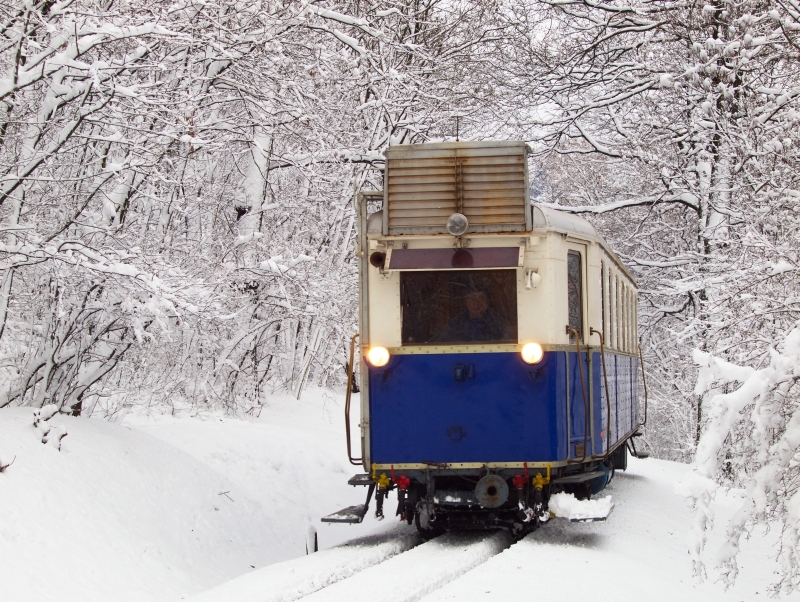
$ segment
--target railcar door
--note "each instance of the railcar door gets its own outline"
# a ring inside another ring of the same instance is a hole
[[[568,369],[568,404],[570,456],[577,459],[592,455],[594,438],[591,426],[591,419],[594,414],[592,404],[592,386],[594,379],[592,366],[586,346],[589,341],[587,267],[587,250],[586,245],[570,242],[567,246],[566,276],[567,284],[567,324],[569,345],[566,352]]]

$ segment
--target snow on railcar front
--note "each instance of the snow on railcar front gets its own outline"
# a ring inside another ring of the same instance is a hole
[[[523,142],[490,141],[436,143],[392,146],[386,151],[385,190],[359,193],[360,331],[359,339],[361,402],[361,458],[353,458],[350,436],[350,388],[346,405],[348,448],[352,464],[362,465],[366,473],[353,476],[349,484],[368,486],[367,502],[324,517],[325,522],[362,522],[374,492],[378,517],[391,490],[397,492],[397,514],[428,534],[451,528],[508,528],[518,533],[528,530],[549,518],[549,496],[562,491],[584,500],[604,489],[615,469],[625,469],[628,449],[647,415],[640,416],[641,362],[637,341],[637,290],[633,277],[588,221],[574,215],[529,202],[527,147]]]

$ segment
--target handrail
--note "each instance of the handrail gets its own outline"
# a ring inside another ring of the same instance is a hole
[[[568,334],[571,332],[575,339],[577,354],[577,359],[581,380],[583,394],[584,412],[584,435],[583,456],[579,462],[585,462],[587,455],[588,434],[589,424],[589,413],[587,392],[582,363],[580,355],[579,336],[578,332],[574,329],[567,325],[566,329]],[[588,351],[587,353],[587,360],[588,358]]]
[[[604,351],[604,339],[603,334],[592,327],[590,327],[590,334],[597,334],[600,339],[601,360],[603,371],[603,376],[606,394],[607,408],[606,449],[605,457],[609,456],[610,442],[611,416],[610,391],[607,379],[607,372]]]
[[[644,389],[645,400],[644,413],[644,421],[638,426],[645,426],[647,421],[648,395],[643,357],[641,345],[637,345],[639,352],[640,363],[642,374],[643,383]]]
[[[357,466],[363,464],[363,458],[355,458],[352,456],[351,445],[350,420],[350,406],[352,390],[352,386],[355,373],[354,365],[355,341],[360,336],[358,332],[351,338],[350,345],[348,371],[347,378],[348,376],[345,406],[345,423],[347,447],[348,457],[351,464]]]

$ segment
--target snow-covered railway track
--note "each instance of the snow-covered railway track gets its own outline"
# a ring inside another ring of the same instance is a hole
[[[416,533],[400,531],[354,539],[346,544],[292,560],[274,564],[234,579],[191,598],[191,602],[292,602],[329,586],[413,549],[422,543],[421,537]]]
[[[380,599],[387,602],[410,602],[418,600],[468,572],[509,547],[514,541],[507,532],[473,532],[449,533],[423,543],[416,533],[395,533],[355,540],[344,545],[290,561],[279,563],[240,577],[191,598],[192,602],[289,602],[301,599],[305,602],[327,602],[340,601],[355,602],[374,599],[376,584],[381,588]]]
[[[445,534],[376,565],[355,574],[350,578],[339,581],[304,598],[303,602],[356,602],[375,599],[376,586],[380,587],[380,599],[384,602],[412,602],[417,600],[457,578],[509,547],[514,541],[507,532],[464,532]]]

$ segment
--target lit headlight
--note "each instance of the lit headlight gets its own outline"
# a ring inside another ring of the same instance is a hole
[[[522,360],[529,364],[535,364],[540,362],[543,358],[544,351],[541,345],[537,343],[528,343],[523,346],[521,352]]]
[[[367,359],[372,366],[376,367],[383,367],[389,362],[390,356],[389,350],[381,346],[377,346],[369,349],[367,353]]]

